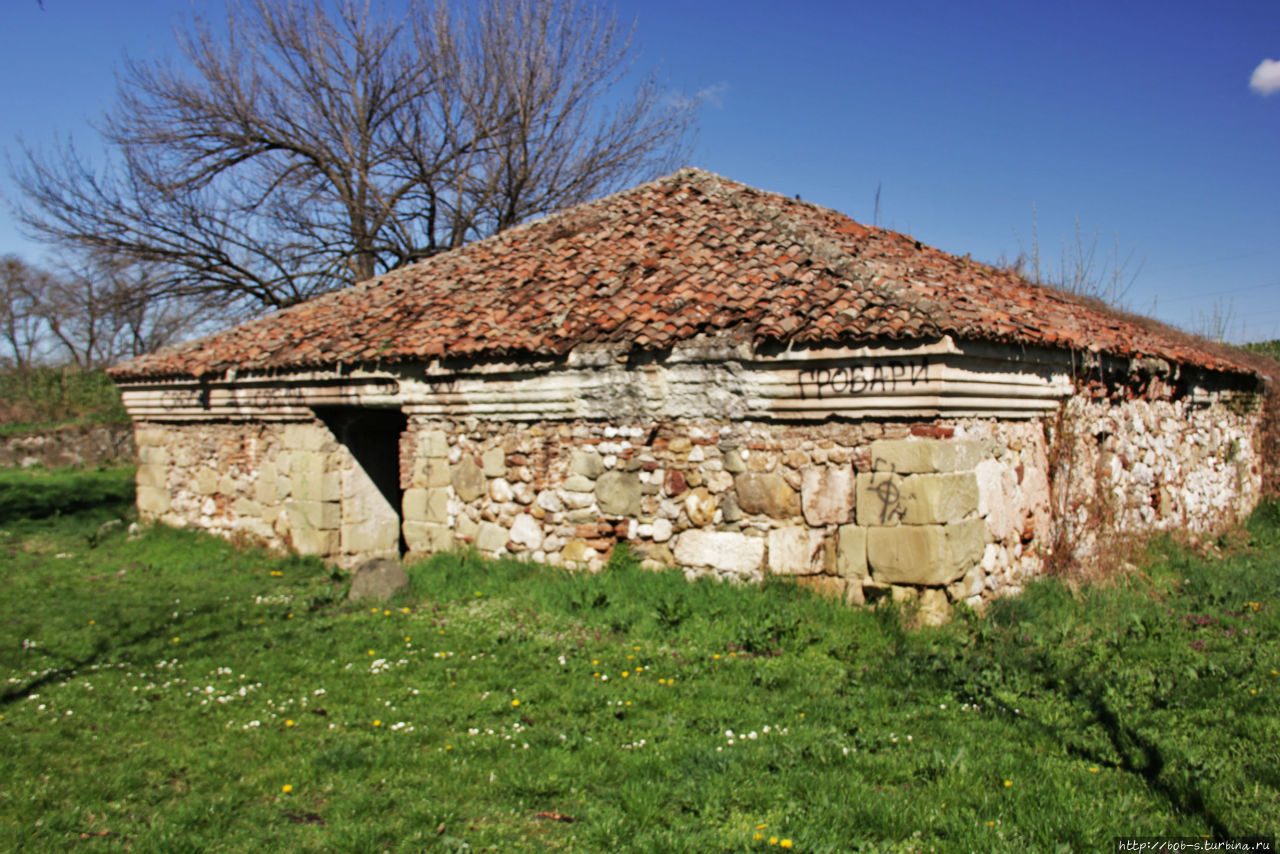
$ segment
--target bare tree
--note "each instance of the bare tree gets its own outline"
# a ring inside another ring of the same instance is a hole
[[[66,269],[61,275],[47,277],[43,291],[36,296],[32,309],[39,315],[67,358],[78,368],[89,370],[105,367],[125,357],[150,352],[185,337],[195,330],[197,312],[188,298],[154,299],[154,266],[122,256],[96,252]]]
[[[184,65],[130,61],[122,71],[119,101],[101,128],[115,159],[107,170],[98,172],[67,144],[50,157],[28,151],[17,179],[25,194],[21,218],[33,234],[60,244],[105,251],[152,265],[156,296],[198,296],[209,303],[244,310],[283,306],[408,263],[656,174],[676,163],[693,117],[691,100],[666,97],[652,75],[627,94],[617,94],[634,56],[629,35],[587,0],[486,0],[456,8],[414,0],[400,19],[353,1],[330,13],[321,2],[256,2],[250,7],[231,6],[223,33],[198,18],[179,37]]]
[[[57,275],[35,267],[12,255],[0,259],[0,294],[5,298],[0,306],[0,335],[8,351],[1,361],[20,371],[50,363],[90,370],[107,366],[124,357],[144,353],[172,343],[193,332],[198,311],[178,300],[152,300],[152,284],[147,265],[99,253]]]
[[[7,351],[0,361],[21,371],[30,367],[39,357],[39,351],[46,332],[43,319],[35,308],[48,280],[48,274],[30,266],[14,255],[7,255],[0,259],[0,334]]]

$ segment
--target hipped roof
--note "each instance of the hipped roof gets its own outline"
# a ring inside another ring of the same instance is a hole
[[[696,169],[683,169],[669,176],[550,216],[204,338],[124,362],[109,371],[120,382],[147,378],[220,376],[227,371],[279,371],[450,358],[493,359],[560,357],[582,344],[611,343],[635,350],[663,350],[702,335],[759,345],[816,346],[943,337],[1147,357],[1214,370],[1248,372],[1240,363],[1108,310],[1027,282],[1011,272],[942,252],[901,233],[860,224],[837,211],[767,192]]]

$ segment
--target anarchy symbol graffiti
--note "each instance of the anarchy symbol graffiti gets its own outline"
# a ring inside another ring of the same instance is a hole
[[[895,468],[892,464],[878,458],[873,462],[872,486],[875,494],[881,503],[880,516],[881,525],[899,521],[906,515],[906,509],[900,505],[901,493],[896,481]],[[884,479],[878,482],[876,476],[879,472],[885,474]]]

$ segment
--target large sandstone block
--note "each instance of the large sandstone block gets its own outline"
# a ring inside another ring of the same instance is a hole
[[[858,474],[856,490],[859,525],[876,526],[942,524],[964,519],[978,512],[979,495],[977,479],[973,472],[941,474],[922,474],[903,476],[885,471]]]
[[[476,547],[481,551],[493,553],[501,553],[506,551],[506,544],[509,538],[507,529],[498,524],[488,521],[482,521],[475,538]]]
[[[904,477],[889,471],[876,471],[868,473],[859,473],[856,478],[856,506],[857,524],[864,526],[890,526],[899,524],[905,511],[901,501]]]
[[[157,487],[138,485],[136,492],[136,500],[139,511],[145,514],[157,515],[165,513],[170,509],[170,496],[167,490]]]
[[[836,569],[838,575],[846,578],[863,579],[868,577],[866,539],[867,541],[867,529],[857,525],[843,525],[838,529],[837,546]]]
[[[145,463],[138,466],[135,476],[135,481],[138,486],[144,486],[162,488],[165,486],[165,467],[158,465]]]
[[[414,488],[405,491],[402,501],[404,519],[410,521],[442,524],[448,522],[448,509],[449,493],[447,488],[424,489]]]
[[[596,482],[595,491],[598,505],[602,513],[609,515],[624,516],[638,516],[641,512],[642,487],[638,474],[615,471],[611,471],[601,475]]]
[[[162,466],[168,464],[169,456],[167,448],[159,445],[142,445],[140,444],[138,448],[138,458],[141,463]]]
[[[824,532],[803,526],[791,526],[771,530],[768,535],[768,568],[773,575],[804,575],[821,573],[823,568],[823,546]]]
[[[676,536],[674,554],[676,562],[681,565],[696,567],[708,567],[746,577],[759,575],[764,558],[765,548],[765,539],[732,532],[719,532],[690,529]]]
[[[302,528],[290,528],[288,534],[294,550],[302,555],[314,555],[326,557],[339,554],[339,532],[335,530],[318,530],[304,527]]]
[[[399,550],[400,526],[397,519],[392,518],[365,521],[358,524],[343,525],[341,529],[341,548],[344,553],[353,554],[369,554]]]
[[[904,439],[900,440],[878,440],[871,443],[871,460],[873,469],[877,471],[891,471],[899,474],[952,472],[972,469],[985,456],[983,443],[976,441],[920,439]]]
[[[979,500],[978,484],[975,474],[971,471],[949,474],[928,474],[912,475],[903,480],[901,502],[905,511],[901,522],[910,525],[939,524],[960,521],[977,513]]]
[[[311,450],[291,454],[290,463],[290,472],[293,495],[299,499],[313,501],[336,500],[341,497],[341,479],[326,481],[326,462],[325,455]]]
[[[163,446],[171,437],[167,430],[149,427],[140,427],[135,425],[134,436],[135,445],[138,449],[140,454],[144,446]]]
[[[341,526],[342,520],[341,506],[335,502],[327,502],[292,499],[285,503],[285,512],[291,530],[335,530]]]
[[[287,449],[320,452],[332,439],[332,435],[327,428],[321,425],[309,424],[287,424],[284,429],[282,435],[282,442]]]
[[[447,457],[449,449],[447,434],[441,430],[432,430],[426,432],[420,442],[426,457],[435,459]]]
[[[881,582],[917,585],[944,586],[960,578],[981,559],[985,543],[985,523],[980,519],[973,519],[947,525],[906,525],[894,527],[873,527],[867,531],[867,561],[874,579]]]
[[[431,553],[450,550],[454,545],[453,531],[446,526],[428,523],[406,521],[403,526],[404,539],[410,551]]]
[[[201,468],[195,474],[193,482],[194,491],[198,494],[205,495],[210,495],[218,492],[218,483],[220,479],[218,472],[209,468]]]
[[[476,463],[473,457],[469,454],[463,456],[459,463],[452,467],[452,484],[459,499],[468,503],[476,500],[484,494],[486,487],[486,479],[482,467]]]
[[[851,521],[855,499],[855,482],[853,470],[847,467],[837,468],[813,467],[805,470],[803,474],[801,500],[804,519],[811,525],[841,524]]]
[[[795,492],[780,475],[773,473],[748,472],[740,475],[735,479],[738,507],[747,514],[763,514],[782,519],[793,517],[799,513],[799,503]]]

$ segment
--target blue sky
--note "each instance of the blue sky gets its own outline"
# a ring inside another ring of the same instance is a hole
[[[1100,261],[1118,244],[1137,276],[1126,297],[1129,307],[1194,330],[1216,312],[1230,314],[1232,340],[1280,339],[1280,66],[1263,65],[1280,59],[1279,2],[911,2],[877,3],[625,0],[616,6],[621,20],[635,20],[642,66],[656,65],[671,88],[702,100],[700,128],[690,163],[746,183],[820,203],[870,223],[879,186],[881,223],[948,251],[990,262],[1031,250],[1035,231],[1043,257],[1055,263],[1079,222],[1088,243],[1097,232]],[[37,148],[63,134],[91,152],[96,139],[89,125],[114,99],[114,71],[124,53],[141,58],[168,53],[174,27],[188,8],[220,9],[218,0],[188,4],[143,0],[5,0],[0,25],[0,145],[16,158],[18,135]],[[0,250],[39,261],[46,250],[19,235],[9,211],[0,209]],[[0,191],[13,194],[6,173]]]

